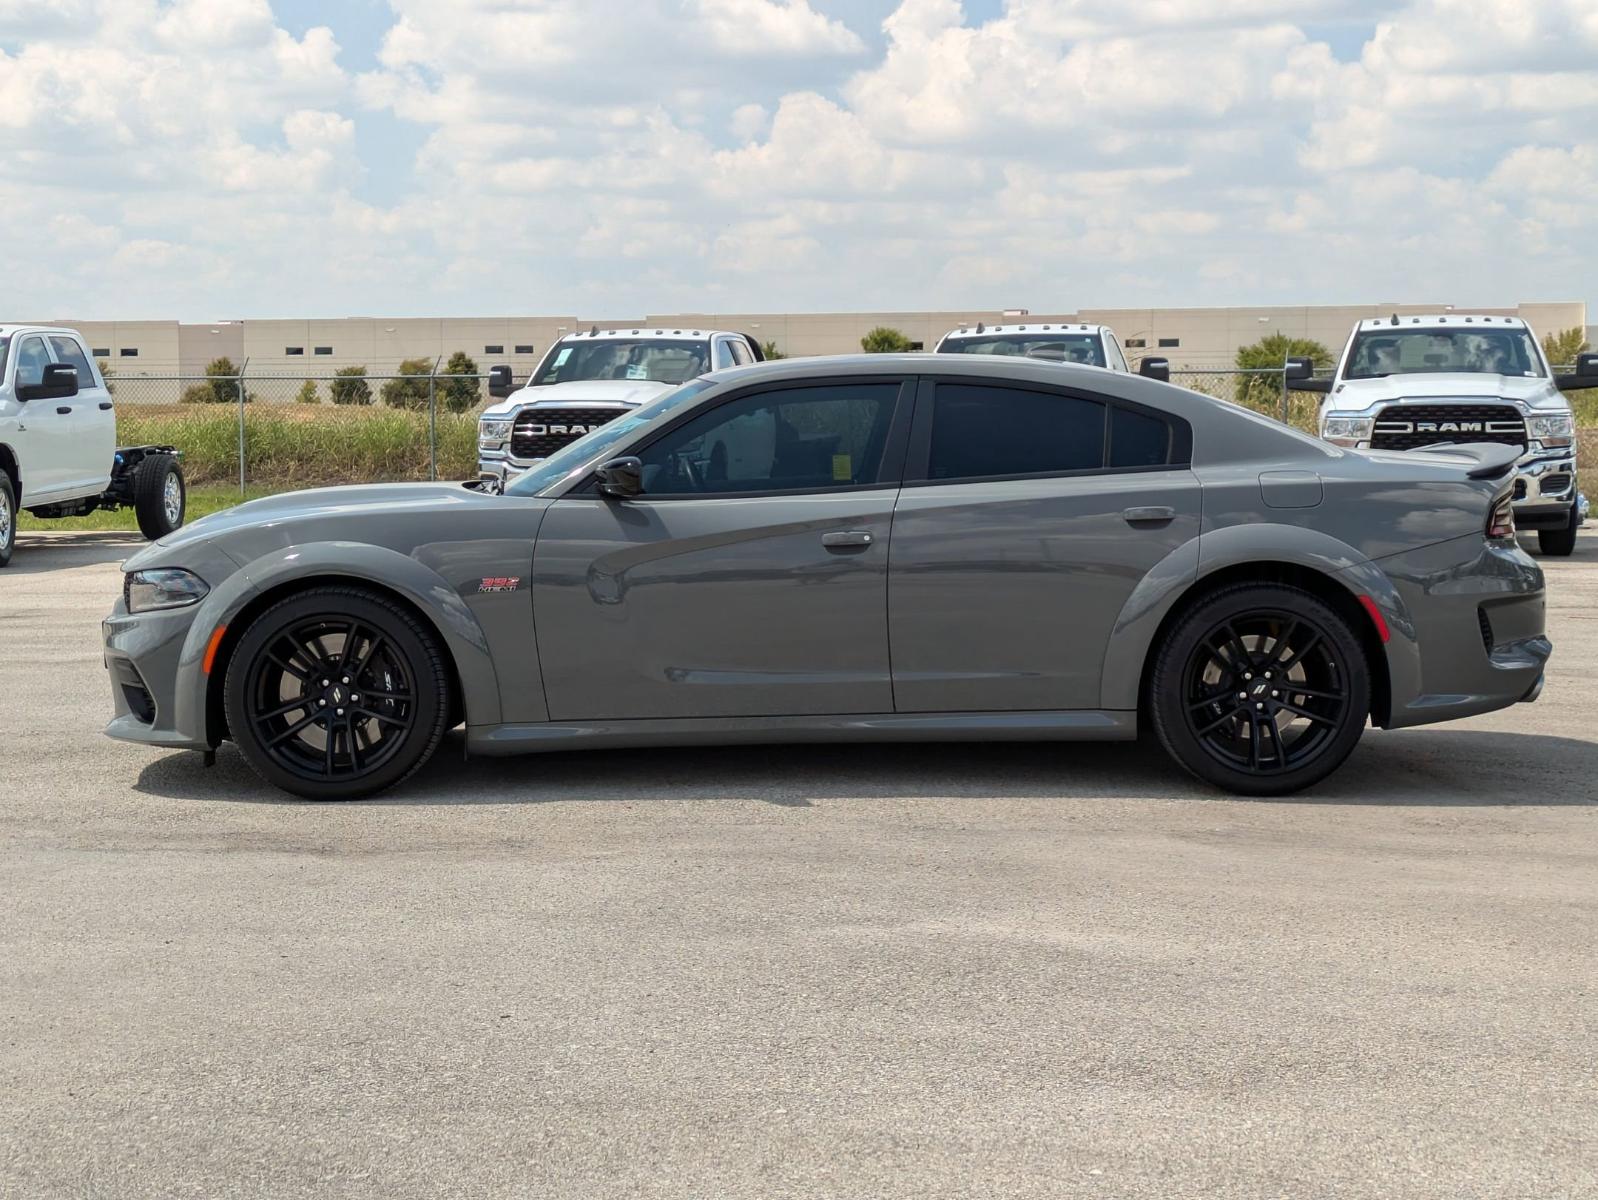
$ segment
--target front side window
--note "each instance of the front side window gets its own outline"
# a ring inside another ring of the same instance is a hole
[[[679,384],[703,374],[708,368],[709,345],[703,341],[654,339],[633,341],[619,338],[560,342],[552,347],[530,381],[533,386],[595,380],[630,380]]]
[[[1478,328],[1468,329],[1384,329],[1358,332],[1350,351],[1344,378],[1359,379],[1411,373],[1473,373],[1535,377],[1543,376],[1541,361],[1529,334],[1525,330]]]
[[[1026,357],[1104,367],[1106,363],[1101,339],[1095,334],[1071,334],[1040,331],[1034,332],[945,339],[940,348],[941,353],[952,353]]]
[[[80,389],[88,389],[97,386],[97,380],[93,369],[82,349],[73,338],[62,336],[53,336],[50,341],[58,361],[72,366],[77,370]]]
[[[714,368],[718,370],[728,368],[734,365],[731,343],[728,339],[718,339],[714,345]]]
[[[731,343],[732,354],[736,365],[751,365],[754,361],[753,355],[747,343],[741,339],[733,339]]]
[[[1128,371],[1128,367],[1119,345],[1112,335],[1105,335],[1105,340],[1108,364],[1111,369],[1124,372]]]
[[[1004,386],[939,383],[934,394],[928,479],[943,480],[1058,473],[1100,469],[1104,465],[1106,406],[1100,402],[1056,394]]]
[[[881,481],[882,466],[900,386],[896,381],[781,389],[749,395],[719,406],[671,432],[641,452],[645,494],[688,495],[824,490],[873,485]]]
[[[44,368],[51,362],[43,337],[24,337],[20,342],[17,349],[16,386],[20,387],[40,385],[43,381]]]

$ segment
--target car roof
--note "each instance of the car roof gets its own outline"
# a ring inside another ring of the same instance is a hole
[[[975,326],[963,325],[943,336],[947,339],[985,337],[995,334],[1034,333],[1046,332],[1055,333],[1102,333],[1108,331],[1110,327],[1099,324],[1072,322],[1031,322],[988,325],[980,322]]]
[[[1440,314],[1430,314],[1362,319],[1356,326],[1356,331],[1395,330],[1414,327],[1423,328],[1442,327],[1454,328],[1466,325],[1479,325],[1507,329],[1525,330],[1529,328],[1524,320],[1517,317],[1451,312]]]
[[[716,336],[741,337],[745,335],[724,330],[678,326],[641,326],[601,329],[596,326],[584,331],[566,334],[558,339],[558,343],[589,341],[624,340],[628,341],[660,339],[665,340],[680,340],[685,338],[706,339]]]
[[[5,337],[26,334],[69,335],[77,336],[77,331],[68,327],[31,325],[9,325],[0,323],[0,337]]]
[[[868,375],[963,375],[1031,381],[1050,385],[1077,384],[1085,389],[1135,398],[1136,394],[1171,389],[1171,385],[1123,372],[1111,372],[1089,365],[1016,357],[954,355],[920,352],[798,357],[722,369],[703,376],[717,383],[737,383],[785,379],[819,379]]]

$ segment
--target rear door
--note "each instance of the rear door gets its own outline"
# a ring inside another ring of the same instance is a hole
[[[550,718],[555,721],[879,713],[893,711],[887,623],[888,544],[914,393],[910,382],[877,376],[851,382],[757,387],[685,417],[640,450],[645,493],[625,500],[602,497],[591,489],[555,501],[541,526],[534,562],[533,610]]]
[[[895,511],[889,587],[890,644],[898,712],[1096,709],[1100,706],[1102,663],[1114,623],[1139,582],[1157,563],[1199,533],[1200,486],[1189,468],[1192,431],[1180,418],[1081,390],[959,377],[921,383],[903,490]]]

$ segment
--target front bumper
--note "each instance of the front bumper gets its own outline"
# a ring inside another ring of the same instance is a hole
[[[1517,463],[1514,487],[1513,504],[1517,527],[1524,530],[1566,528],[1578,493],[1576,467],[1573,453],[1551,455],[1542,453],[1527,456]]]
[[[497,451],[479,448],[478,461],[478,479],[493,479],[505,485],[543,459],[540,458],[522,459],[514,457],[506,450]]]
[[[205,734],[205,714],[197,704],[184,704],[178,685],[179,666],[196,612],[194,607],[130,615],[119,598],[110,616],[101,623],[106,663],[112,686],[113,716],[105,731],[112,738],[158,747],[195,750],[210,750]]]

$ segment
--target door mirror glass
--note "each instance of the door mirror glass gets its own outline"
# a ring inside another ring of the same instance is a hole
[[[610,460],[597,467],[595,473],[599,490],[602,494],[618,498],[634,497],[643,494],[643,463],[638,457],[629,456]]]
[[[62,399],[76,396],[79,391],[78,373],[76,368],[68,364],[51,363],[43,367],[41,382],[34,384],[19,384],[16,391],[18,401],[28,401],[42,399]]]

